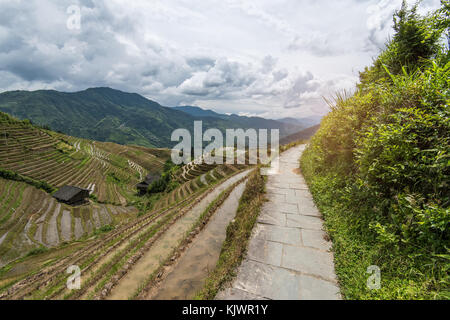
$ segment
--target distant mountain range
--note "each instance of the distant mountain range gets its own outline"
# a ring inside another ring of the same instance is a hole
[[[172,108],[181,111],[195,117],[200,117],[209,118],[207,117],[226,119],[236,121],[243,121],[245,118],[247,122],[256,121],[267,120],[260,117],[249,117],[239,116],[234,114],[230,115],[222,114],[215,112],[211,110],[206,110],[199,107],[193,106],[180,106]],[[321,122],[322,116],[307,116],[309,117],[295,118],[290,117],[274,120],[280,122],[286,124],[294,125],[300,128],[305,129],[316,125]]]
[[[316,125],[312,127],[310,127],[301,131],[288,136],[284,137],[280,139],[280,145],[284,145],[302,140],[307,140],[314,136],[317,131],[319,130],[320,126],[321,125]]]
[[[171,108],[180,111],[197,119],[205,121],[216,121],[223,125],[224,128],[241,128],[246,129],[250,128],[261,129],[280,129],[280,136],[284,137],[284,136],[290,135],[286,133],[292,130],[297,132],[305,127],[299,123],[289,123],[276,120],[272,120],[259,117],[255,117],[239,116],[235,114],[228,115],[215,112],[211,110],[206,110],[199,107],[191,106],[180,106]]]
[[[323,117],[324,116],[308,116],[310,117],[296,118],[289,118],[291,117],[286,118],[278,119],[278,121],[289,124],[297,125],[302,126],[305,128],[307,128],[311,127],[320,123]]]
[[[309,126],[299,118],[298,124],[293,121],[278,121],[255,117],[246,117],[235,115],[225,115],[195,107],[179,107],[171,108],[163,106],[138,94],[124,92],[108,88],[92,88],[80,92],[68,93],[51,90],[27,91],[11,91],[0,94],[0,111],[8,113],[20,119],[29,119],[35,124],[48,126],[53,130],[73,136],[101,141],[138,145],[149,147],[172,147],[175,143],[170,141],[173,130],[180,128],[185,128],[192,131],[194,120],[203,120],[204,130],[211,128],[217,128],[221,130],[238,128],[273,129],[280,129],[280,137],[286,137]]]

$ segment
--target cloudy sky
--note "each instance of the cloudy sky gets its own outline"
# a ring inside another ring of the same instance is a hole
[[[392,13],[401,6],[401,0],[255,0],[251,1],[225,0],[109,0],[105,1],[95,0],[0,0],[0,91],[50,89],[65,91],[77,91],[92,87],[108,86],[116,89],[139,93],[166,106],[195,105],[220,112],[262,116],[267,118],[296,117],[327,113],[327,108],[322,97],[344,89],[351,90],[357,81],[358,72],[371,63],[391,33]],[[426,11],[439,6],[439,0],[424,0],[421,10]]]

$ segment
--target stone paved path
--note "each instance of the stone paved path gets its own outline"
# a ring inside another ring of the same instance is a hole
[[[267,187],[269,201],[263,207],[259,218],[250,240],[247,257],[239,268],[237,277],[231,287],[219,293],[216,298],[220,300],[263,299],[288,300],[332,300],[341,298],[334,271],[333,256],[330,251],[331,243],[326,238],[319,212],[314,204],[312,197],[302,176],[298,174],[299,159],[305,147],[301,145],[287,151],[280,156],[280,173],[269,177]]]

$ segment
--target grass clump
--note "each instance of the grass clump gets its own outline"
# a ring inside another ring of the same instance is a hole
[[[41,247],[35,248],[29,251],[26,255],[26,257],[29,257],[39,255],[47,252],[48,250],[48,248],[43,246],[39,246]]]
[[[114,230],[114,226],[109,225],[105,225],[95,230],[95,235],[99,235],[110,232],[110,231]]]

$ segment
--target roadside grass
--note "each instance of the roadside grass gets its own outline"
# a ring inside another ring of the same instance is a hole
[[[315,202],[325,219],[325,228],[333,243],[335,269],[339,282],[342,296],[346,299],[352,300],[421,299],[450,299],[448,254],[447,258],[424,251],[419,248],[400,249],[380,242],[378,237],[369,229],[370,221],[370,208],[365,208],[363,203],[350,198],[343,175],[335,174],[321,175],[313,174],[307,155],[301,161],[302,172],[309,186]],[[370,290],[366,284],[372,273],[367,273],[368,267],[374,265],[379,267],[381,272],[381,288],[377,290]]]
[[[260,170],[256,170],[250,176],[243,194],[240,200],[238,209],[234,221],[230,223],[227,229],[227,237],[223,244],[220,256],[215,268],[208,276],[203,287],[194,299],[199,300],[212,300],[222,288],[234,278],[236,269],[241,263],[245,255],[250,236],[260,211],[261,207],[265,200],[265,179],[260,174]]]

